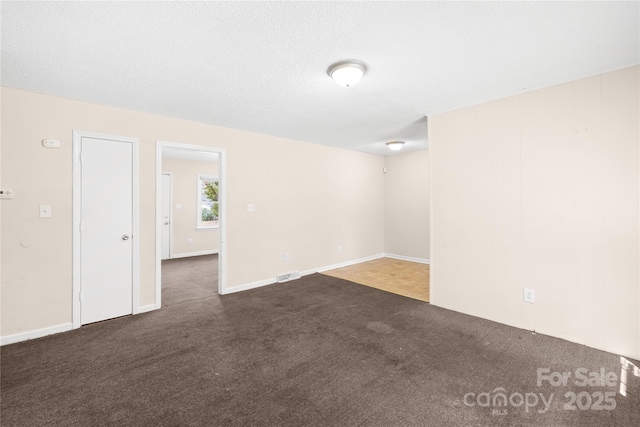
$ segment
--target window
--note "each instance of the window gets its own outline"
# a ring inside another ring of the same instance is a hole
[[[217,228],[219,221],[219,215],[218,217],[219,207],[218,195],[219,189],[219,182],[217,177],[208,175],[198,175],[198,198],[197,221],[197,229],[202,229]]]

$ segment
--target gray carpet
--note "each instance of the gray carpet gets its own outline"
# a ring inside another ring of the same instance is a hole
[[[617,379],[614,386],[576,386],[575,370],[620,372],[620,356],[431,306],[422,302],[318,274],[293,281],[220,297],[215,293],[215,258],[203,257],[193,260],[174,260],[163,263],[163,310],[92,324],[70,332],[1,348],[1,420],[2,426],[188,426],[469,426],[518,425],[571,426],[640,426],[640,377],[628,377],[627,397],[620,395]],[[548,367],[550,372],[572,372],[567,386],[536,385],[536,369]],[[504,406],[493,406],[493,396],[501,386],[512,402]],[[573,393],[580,397],[573,410],[564,408]],[[606,392],[616,394],[600,404],[596,403]],[[547,411],[539,396],[550,402]],[[526,398],[530,405],[520,404]]]

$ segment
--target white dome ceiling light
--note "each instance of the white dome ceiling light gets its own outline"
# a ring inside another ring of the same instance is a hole
[[[401,149],[405,143],[404,141],[389,141],[391,142],[386,142],[386,144],[389,148],[390,149],[394,151],[397,151]]]
[[[343,86],[348,87],[352,86],[359,82],[366,72],[367,69],[365,64],[359,61],[350,60],[348,61],[341,61],[330,66],[327,71],[328,75],[332,77],[337,83]]]

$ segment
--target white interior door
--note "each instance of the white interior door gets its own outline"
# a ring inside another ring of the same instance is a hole
[[[172,191],[172,179],[171,174],[163,173],[162,176],[162,191],[161,195],[162,211],[162,236],[161,240],[162,250],[161,260],[169,259],[171,256],[170,244],[171,246],[171,227],[172,217],[171,213],[172,203],[171,197]]]
[[[132,236],[133,226],[133,144],[129,142],[83,137],[81,139],[81,157],[80,274],[80,323],[86,324],[132,313],[133,299],[133,247],[132,240],[138,236]]]

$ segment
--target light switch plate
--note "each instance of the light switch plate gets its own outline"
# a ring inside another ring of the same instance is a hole
[[[51,206],[49,205],[40,205],[40,217],[43,218],[48,218],[52,216],[51,211]]]
[[[0,192],[0,199],[12,199],[14,195],[14,193],[12,189],[1,189]]]

